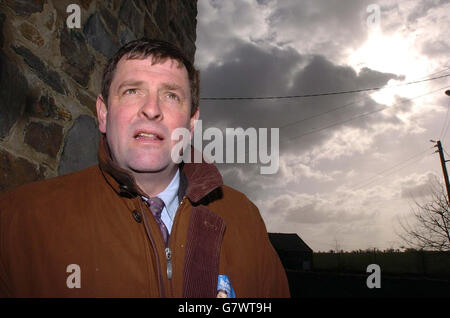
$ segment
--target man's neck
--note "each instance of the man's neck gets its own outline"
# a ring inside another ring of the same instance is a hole
[[[175,175],[178,169],[178,165],[174,165],[171,169],[165,169],[159,172],[151,173],[138,173],[132,172],[135,179],[136,183],[144,192],[149,197],[153,197],[160,193],[168,186]]]

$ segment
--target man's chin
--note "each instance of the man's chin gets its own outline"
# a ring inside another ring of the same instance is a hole
[[[143,173],[141,174],[148,173],[158,173],[166,170],[171,169],[171,167],[170,163],[166,163],[168,164],[140,164],[130,165],[129,168],[133,173]]]
[[[126,165],[128,169],[135,173],[157,173],[172,168],[175,164],[170,158],[169,153],[166,154],[165,152],[161,153],[135,152],[130,152]]]

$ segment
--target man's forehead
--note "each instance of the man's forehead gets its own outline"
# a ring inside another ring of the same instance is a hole
[[[132,67],[146,67],[150,68],[154,66],[160,66],[162,65],[171,69],[183,71],[187,71],[183,63],[175,59],[169,58],[154,58],[154,56],[150,55],[146,57],[138,57],[140,56],[129,58],[127,54],[119,60],[117,65],[117,69],[131,66]]]
[[[121,58],[117,65],[115,73],[112,81],[117,83],[118,82],[122,82],[138,75],[142,70],[143,74],[146,71],[164,72],[168,76],[172,77],[174,79],[179,79],[179,81],[185,81],[189,82],[187,70],[183,64],[178,62],[177,60],[168,58],[164,60],[153,61],[151,57],[139,58],[134,58],[130,59],[125,57]]]

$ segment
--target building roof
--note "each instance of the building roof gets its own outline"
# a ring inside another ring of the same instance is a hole
[[[296,233],[269,233],[269,238],[272,244],[276,250],[288,251],[309,252],[314,252]]]

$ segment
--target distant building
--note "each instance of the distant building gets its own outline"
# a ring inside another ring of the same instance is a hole
[[[285,269],[302,270],[312,270],[312,259],[313,251],[298,235],[294,233],[290,234],[286,233],[268,233],[270,241],[277,252],[283,265]]]

